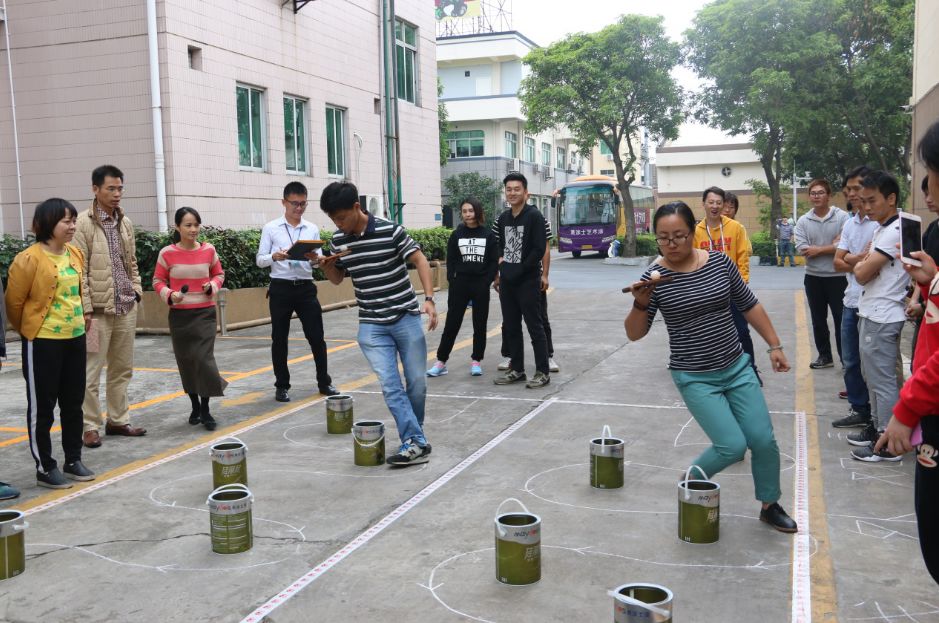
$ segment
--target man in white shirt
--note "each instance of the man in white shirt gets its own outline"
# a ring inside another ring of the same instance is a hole
[[[904,301],[909,278],[897,256],[900,233],[897,205],[899,186],[894,177],[882,171],[872,171],[864,177],[859,195],[860,203],[859,210],[866,210],[870,218],[878,222],[880,226],[872,237],[869,253],[853,267],[853,274],[863,287],[858,306],[861,367],[870,393],[871,403],[871,422],[861,432],[848,434],[847,441],[858,447],[851,453],[855,459],[868,462],[899,461],[901,457],[891,454],[885,447],[877,452],[873,452],[873,445],[891,417],[893,408],[899,397],[896,367],[901,332],[906,318]]]
[[[327,371],[327,351],[325,342],[321,307],[317,299],[317,291],[311,271],[316,264],[306,260],[289,259],[287,252],[298,240],[319,240],[319,230],[316,225],[302,218],[307,208],[307,188],[295,180],[284,187],[282,204],[285,215],[268,223],[263,228],[256,260],[258,267],[271,267],[271,282],[268,294],[272,336],[271,354],[275,377],[275,400],[282,402],[289,402],[290,376],[287,364],[288,340],[292,315],[297,314],[314,358],[319,392],[327,396],[339,394]]]

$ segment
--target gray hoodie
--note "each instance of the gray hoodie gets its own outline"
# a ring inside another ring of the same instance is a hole
[[[808,246],[823,246],[832,245],[834,240],[840,235],[844,224],[850,217],[849,213],[832,205],[824,218],[818,217],[813,210],[801,216],[796,223],[794,231],[795,245],[801,254]],[[838,273],[833,266],[834,254],[828,254],[806,259],[806,274],[823,277],[843,277],[843,273]]]

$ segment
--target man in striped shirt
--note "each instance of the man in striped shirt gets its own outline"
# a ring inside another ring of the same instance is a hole
[[[357,187],[347,182],[333,182],[322,191],[320,206],[338,228],[330,244],[334,253],[321,259],[320,263],[328,279],[335,284],[340,284],[346,275],[351,276],[359,311],[358,344],[379,380],[386,403],[396,423],[401,443],[399,451],[386,460],[392,466],[404,466],[428,462],[431,449],[422,429],[425,409],[427,347],[420,320],[421,312],[429,316],[428,330],[436,329],[437,317],[433,296],[432,276],[429,263],[417,244],[400,225],[370,215],[361,209]],[[423,305],[419,306],[407,272],[405,260],[416,266],[425,295]],[[403,365],[406,389],[398,372],[398,357]]]

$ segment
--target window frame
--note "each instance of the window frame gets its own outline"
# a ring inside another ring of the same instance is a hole
[[[239,155],[239,169],[245,171],[264,172],[268,170],[269,160],[267,156],[268,146],[267,126],[266,122],[267,116],[267,90],[262,88],[236,82],[236,130]],[[238,95],[239,90],[246,90],[248,97],[248,145],[252,148],[249,157],[251,164],[247,165],[242,163],[240,150],[241,136],[240,122],[238,118],[239,113],[237,109]],[[258,105],[259,111],[258,118],[259,124],[258,131],[260,142],[258,149],[258,155],[260,159],[260,166],[254,165],[254,129],[252,125],[253,110],[252,97],[253,92],[258,94]]]
[[[556,152],[556,168],[563,170],[567,169],[567,152],[564,147],[558,146]]]
[[[418,26],[396,17],[394,30],[395,44],[395,92],[398,99],[417,105],[419,97],[419,73]],[[409,42],[407,36],[409,32],[413,34],[413,41]],[[399,58],[402,62],[399,68]],[[405,76],[401,75],[403,69]]]
[[[328,177],[345,179],[347,170],[346,163],[346,147],[345,143],[346,133],[346,119],[347,109],[342,107],[330,104],[325,104],[325,111],[326,131],[325,134],[326,140],[327,160],[326,173]],[[338,113],[340,135],[338,145],[334,145],[331,150],[330,146],[330,112],[333,112],[333,141],[336,141],[335,134],[335,125],[336,113]],[[331,171],[329,162],[331,154],[335,162],[341,164],[341,170]],[[330,151],[336,151],[332,155]]]
[[[504,145],[505,157],[513,159],[518,159],[518,134],[505,129],[504,134]],[[509,149],[511,145],[511,150]]]
[[[485,157],[485,132],[482,130],[475,129],[473,130],[455,130],[448,132],[447,137],[448,150],[450,158],[481,157]],[[460,143],[465,143],[467,155],[463,156],[459,155]],[[474,155],[473,151],[474,147],[479,147],[479,153]]]
[[[541,142],[541,154],[542,160],[541,164],[546,167],[551,167],[552,160],[551,157],[552,147],[550,143],[546,142]]]
[[[294,164],[296,164],[296,157],[298,146],[302,151],[302,168],[291,168],[291,163],[287,162],[287,120],[285,115],[284,121],[285,137],[285,164],[287,173],[291,174],[308,175],[310,171],[309,163],[307,129],[309,126],[309,119],[308,115],[309,105],[309,100],[298,96],[283,94],[284,106],[286,107],[288,100],[292,103],[293,112],[294,152]],[[302,106],[300,118],[302,127],[300,132],[297,131],[297,103]]]
[[[525,136],[523,138],[523,152],[524,156],[523,161],[531,163],[537,163],[536,156],[536,142],[534,138],[535,137]]]

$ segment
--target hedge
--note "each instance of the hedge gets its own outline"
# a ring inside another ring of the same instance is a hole
[[[754,233],[750,238],[753,255],[760,257],[776,257],[776,247],[775,242],[767,232],[761,231]]]
[[[261,234],[261,229],[228,229],[205,226],[199,239],[213,244],[216,248],[225,271],[225,286],[231,289],[268,286],[269,281],[269,270],[256,267],[256,256]],[[136,233],[136,244],[138,267],[144,289],[152,290],[152,277],[159,251],[171,242],[171,232],[155,232],[138,229]],[[450,228],[436,227],[424,229],[407,229],[407,233],[419,244],[429,260],[445,260],[447,243],[451,232]],[[17,254],[34,242],[31,236],[25,240],[6,234],[0,240],[0,276],[6,285],[8,268]],[[313,278],[319,280],[326,279],[321,269],[314,269]],[[320,238],[328,242],[333,232],[321,231]]]
[[[659,255],[659,250],[654,235],[650,233],[641,233],[636,235],[636,256],[655,256]],[[620,256],[623,256],[624,244],[624,237],[616,237],[620,244]]]

